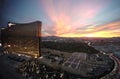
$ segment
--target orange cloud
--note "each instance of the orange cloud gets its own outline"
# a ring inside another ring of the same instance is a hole
[[[112,30],[110,31],[117,29],[119,29],[120,27],[120,21],[116,21],[118,22],[114,22],[106,24],[101,26],[95,27],[95,31],[108,30]]]
[[[120,31],[119,33],[120,27],[120,21],[115,22],[109,23],[104,25],[91,28],[90,28],[83,30],[77,30],[77,31],[70,34],[65,34],[61,36],[68,37],[68,35],[72,37],[116,37],[120,36]]]
[[[55,0],[43,0],[43,4],[46,12],[48,16],[51,20],[53,22],[53,26],[55,27],[51,28],[46,27],[46,32],[47,30],[46,35],[50,35],[49,30],[53,29],[51,30],[55,33],[54,34],[52,33],[53,35],[66,37],[81,37],[85,36],[88,37],[86,36],[101,37],[107,37],[120,36],[120,32],[119,34],[118,29],[120,30],[119,27],[120,29],[120,22],[118,21],[119,22],[114,22],[102,25],[95,23],[97,24],[93,24],[93,23],[89,21],[97,15],[99,11],[103,8],[106,3],[105,4],[101,4],[97,5],[94,3],[94,5],[87,3],[89,6],[89,8],[86,4],[85,6],[84,3],[80,4],[78,3],[75,7],[70,5],[70,2],[67,0],[58,0],[60,1],[55,4]],[[78,28],[80,28],[79,30],[75,30]],[[71,7],[71,8],[68,7],[72,6]],[[89,25],[91,26],[86,26]]]

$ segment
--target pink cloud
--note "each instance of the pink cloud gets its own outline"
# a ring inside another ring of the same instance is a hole
[[[46,12],[49,17],[54,24],[52,25],[55,27],[48,29],[50,28],[46,28],[46,31],[51,29],[53,30],[55,34],[53,35],[62,36],[70,35],[75,34],[73,35],[80,33],[86,33],[84,34],[90,33],[94,33],[98,31],[100,31],[105,28],[110,27],[110,29],[115,28],[110,24],[97,27],[92,28],[96,30],[97,31],[92,31],[94,30],[87,28],[89,29],[82,30],[79,32],[76,31],[76,28],[84,28],[84,26],[91,24],[91,23],[87,21],[95,17],[101,10],[106,4],[106,3],[101,2],[97,0],[95,0],[95,2],[90,2],[89,0],[87,4],[86,1],[83,1],[83,3],[76,3],[78,4],[73,6],[69,0],[61,0],[56,3],[55,0],[43,0],[43,4]],[[100,3],[96,5],[96,1]]]

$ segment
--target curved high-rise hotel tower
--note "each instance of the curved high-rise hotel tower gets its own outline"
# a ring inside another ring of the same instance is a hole
[[[13,23],[9,22],[8,25],[8,27],[4,29],[2,29],[1,38],[2,36],[2,43],[6,51],[8,51],[10,53],[22,53],[33,56],[40,56],[41,54],[40,46],[41,34],[41,22],[39,21],[35,21],[37,22],[27,23],[22,23],[24,24],[20,23]]]

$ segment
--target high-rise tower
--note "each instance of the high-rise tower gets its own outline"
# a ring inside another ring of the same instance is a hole
[[[41,44],[41,24],[43,24],[39,21],[35,21],[37,22],[27,23],[20,24],[22,23],[13,23],[9,22],[8,25],[8,27],[2,30],[1,37],[2,35],[2,43],[6,51],[8,51],[10,53],[22,53],[36,57],[41,56],[41,46],[40,48]]]

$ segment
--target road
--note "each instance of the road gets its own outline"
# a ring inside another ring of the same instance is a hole
[[[119,76],[119,79],[120,79],[120,60],[113,54],[108,55],[117,62],[118,66],[118,73],[115,75]]]

